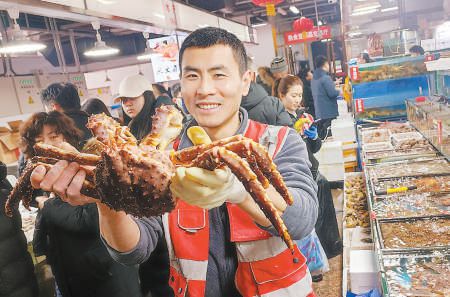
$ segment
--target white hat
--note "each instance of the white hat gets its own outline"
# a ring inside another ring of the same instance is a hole
[[[119,86],[119,96],[113,100],[116,104],[122,97],[126,97],[133,98],[141,96],[145,91],[153,91],[151,83],[143,76],[139,74],[135,74],[137,75],[132,75],[127,77],[122,80]]]

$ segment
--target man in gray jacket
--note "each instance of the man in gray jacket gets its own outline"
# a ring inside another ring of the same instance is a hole
[[[331,126],[331,121],[338,116],[338,110],[337,99],[340,93],[335,87],[335,85],[331,78],[328,74],[329,70],[329,65],[326,57],[322,56],[318,56],[315,61],[316,65],[316,70],[314,71],[313,78],[311,85],[314,103],[316,118],[321,120],[318,123],[318,133],[320,138],[323,139],[326,137],[328,128]]]
[[[292,126],[292,121],[289,115],[285,109],[280,99],[268,95],[265,89],[260,85],[256,83],[256,71],[253,65],[253,61],[249,58],[247,62],[252,81],[247,96],[242,97],[241,107],[245,109],[248,113],[248,117],[253,120],[270,125],[281,126]]]
[[[184,207],[182,221],[175,219],[168,221],[167,216],[174,217],[181,212],[174,211],[162,218],[158,217],[135,218],[119,211],[115,211],[99,201],[81,194],[80,190],[84,180],[84,171],[75,163],[60,161],[47,173],[45,167],[39,166],[33,172],[31,180],[34,187],[55,192],[71,204],[80,204],[96,201],[99,212],[99,223],[102,237],[113,258],[124,264],[133,265],[145,262],[154,251],[158,243],[167,242],[172,265],[183,265],[185,270],[170,269],[172,274],[168,281],[178,296],[235,297],[257,295],[248,293],[245,286],[238,287],[235,280],[244,281],[237,273],[239,256],[236,250],[236,239],[231,236],[230,222],[228,204],[243,212],[240,217],[245,216],[259,234],[265,230],[275,243],[261,249],[253,248],[260,238],[242,244],[250,252],[268,255],[270,260],[263,259],[258,261],[271,264],[264,267],[264,276],[275,266],[286,268],[270,272],[270,292],[279,291],[271,295],[283,297],[313,296],[309,272],[299,273],[304,267],[304,256],[293,259],[291,253],[277,236],[277,232],[237,179],[228,176],[227,170],[206,171],[200,168],[187,168],[179,167],[171,181],[170,189],[179,200],[177,207]],[[245,48],[236,36],[222,29],[207,27],[195,31],[186,38],[180,50],[181,79],[183,98],[194,121],[190,124],[202,126],[212,140],[218,140],[246,132],[250,124],[246,111],[240,108],[241,97],[247,94],[250,82],[247,66]],[[305,144],[294,130],[288,130],[278,152],[273,160],[293,197],[294,203],[288,206],[281,197],[271,186],[267,191],[268,199],[272,200],[294,241],[311,233],[317,218],[317,188],[311,173]],[[206,213],[201,209],[195,208],[205,224],[198,229],[183,229],[185,219],[200,223],[196,215],[187,209],[188,204],[210,210]],[[194,145],[184,132],[180,138],[179,150]],[[191,259],[187,254],[179,257],[179,249],[188,249],[189,255],[193,255],[199,250],[203,252],[200,258]],[[180,236],[189,236],[189,240],[195,239],[194,234],[206,236],[190,246]],[[253,280],[249,283],[254,287],[260,284]],[[196,174],[196,182],[187,180]],[[286,255],[288,260],[274,259]],[[250,272],[252,266],[248,265],[246,271]],[[283,274],[288,270],[293,270],[291,274]],[[283,249],[271,249],[276,245]],[[300,285],[291,288],[292,283]],[[183,273],[192,273],[189,277]],[[284,277],[277,278],[278,273]],[[296,274],[296,278],[289,277]]]

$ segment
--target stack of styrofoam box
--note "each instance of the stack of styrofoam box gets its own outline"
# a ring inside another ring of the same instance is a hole
[[[337,141],[342,141],[345,172],[353,171],[357,166],[357,148],[355,126],[354,121],[351,117],[347,118],[343,118],[339,117],[338,119],[332,121],[331,127],[333,139]]]
[[[356,294],[361,294],[366,293],[374,289],[379,288],[379,269],[377,260],[375,252],[371,250],[351,250],[350,253],[350,270],[349,268],[350,275],[351,291]]]
[[[329,181],[342,181],[344,178],[345,169],[344,166],[344,160],[342,146],[342,141],[332,141],[328,140],[323,142],[322,146],[319,152],[316,153],[315,156],[319,162],[319,169],[320,173],[324,175]]]

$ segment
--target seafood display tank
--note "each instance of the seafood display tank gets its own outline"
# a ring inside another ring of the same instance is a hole
[[[352,80],[353,90],[353,107],[355,119],[360,122],[366,120],[389,120],[402,119],[406,118],[406,111],[405,100],[422,96],[430,95],[431,77],[427,72],[423,57],[402,57],[378,62],[363,64],[358,66],[358,76]]]

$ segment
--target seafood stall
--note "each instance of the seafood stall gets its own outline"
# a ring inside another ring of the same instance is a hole
[[[406,113],[405,100],[430,94],[430,77],[427,71],[424,61],[424,57],[403,57],[383,61],[370,63],[359,65],[352,75],[353,95],[353,107],[355,119],[360,122],[367,120],[389,120],[406,118]]]
[[[391,297],[422,296],[450,296],[448,284],[450,273],[450,166],[448,155],[449,146],[448,141],[449,135],[448,122],[450,109],[447,104],[428,98],[420,100],[407,100],[408,122],[387,122],[376,125],[358,125],[357,131],[361,146],[360,155],[362,162],[363,172],[356,176],[346,175],[344,187],[344,247],[343,288],[351,290],[354,286],[349,280],[349,251],[356,249],[370,249],[374,252],[379,271],[379,288],[383,295]],[[353,246],[355,232],[358,238],[363,233],[370,238],[364,238],[365,245]]]

